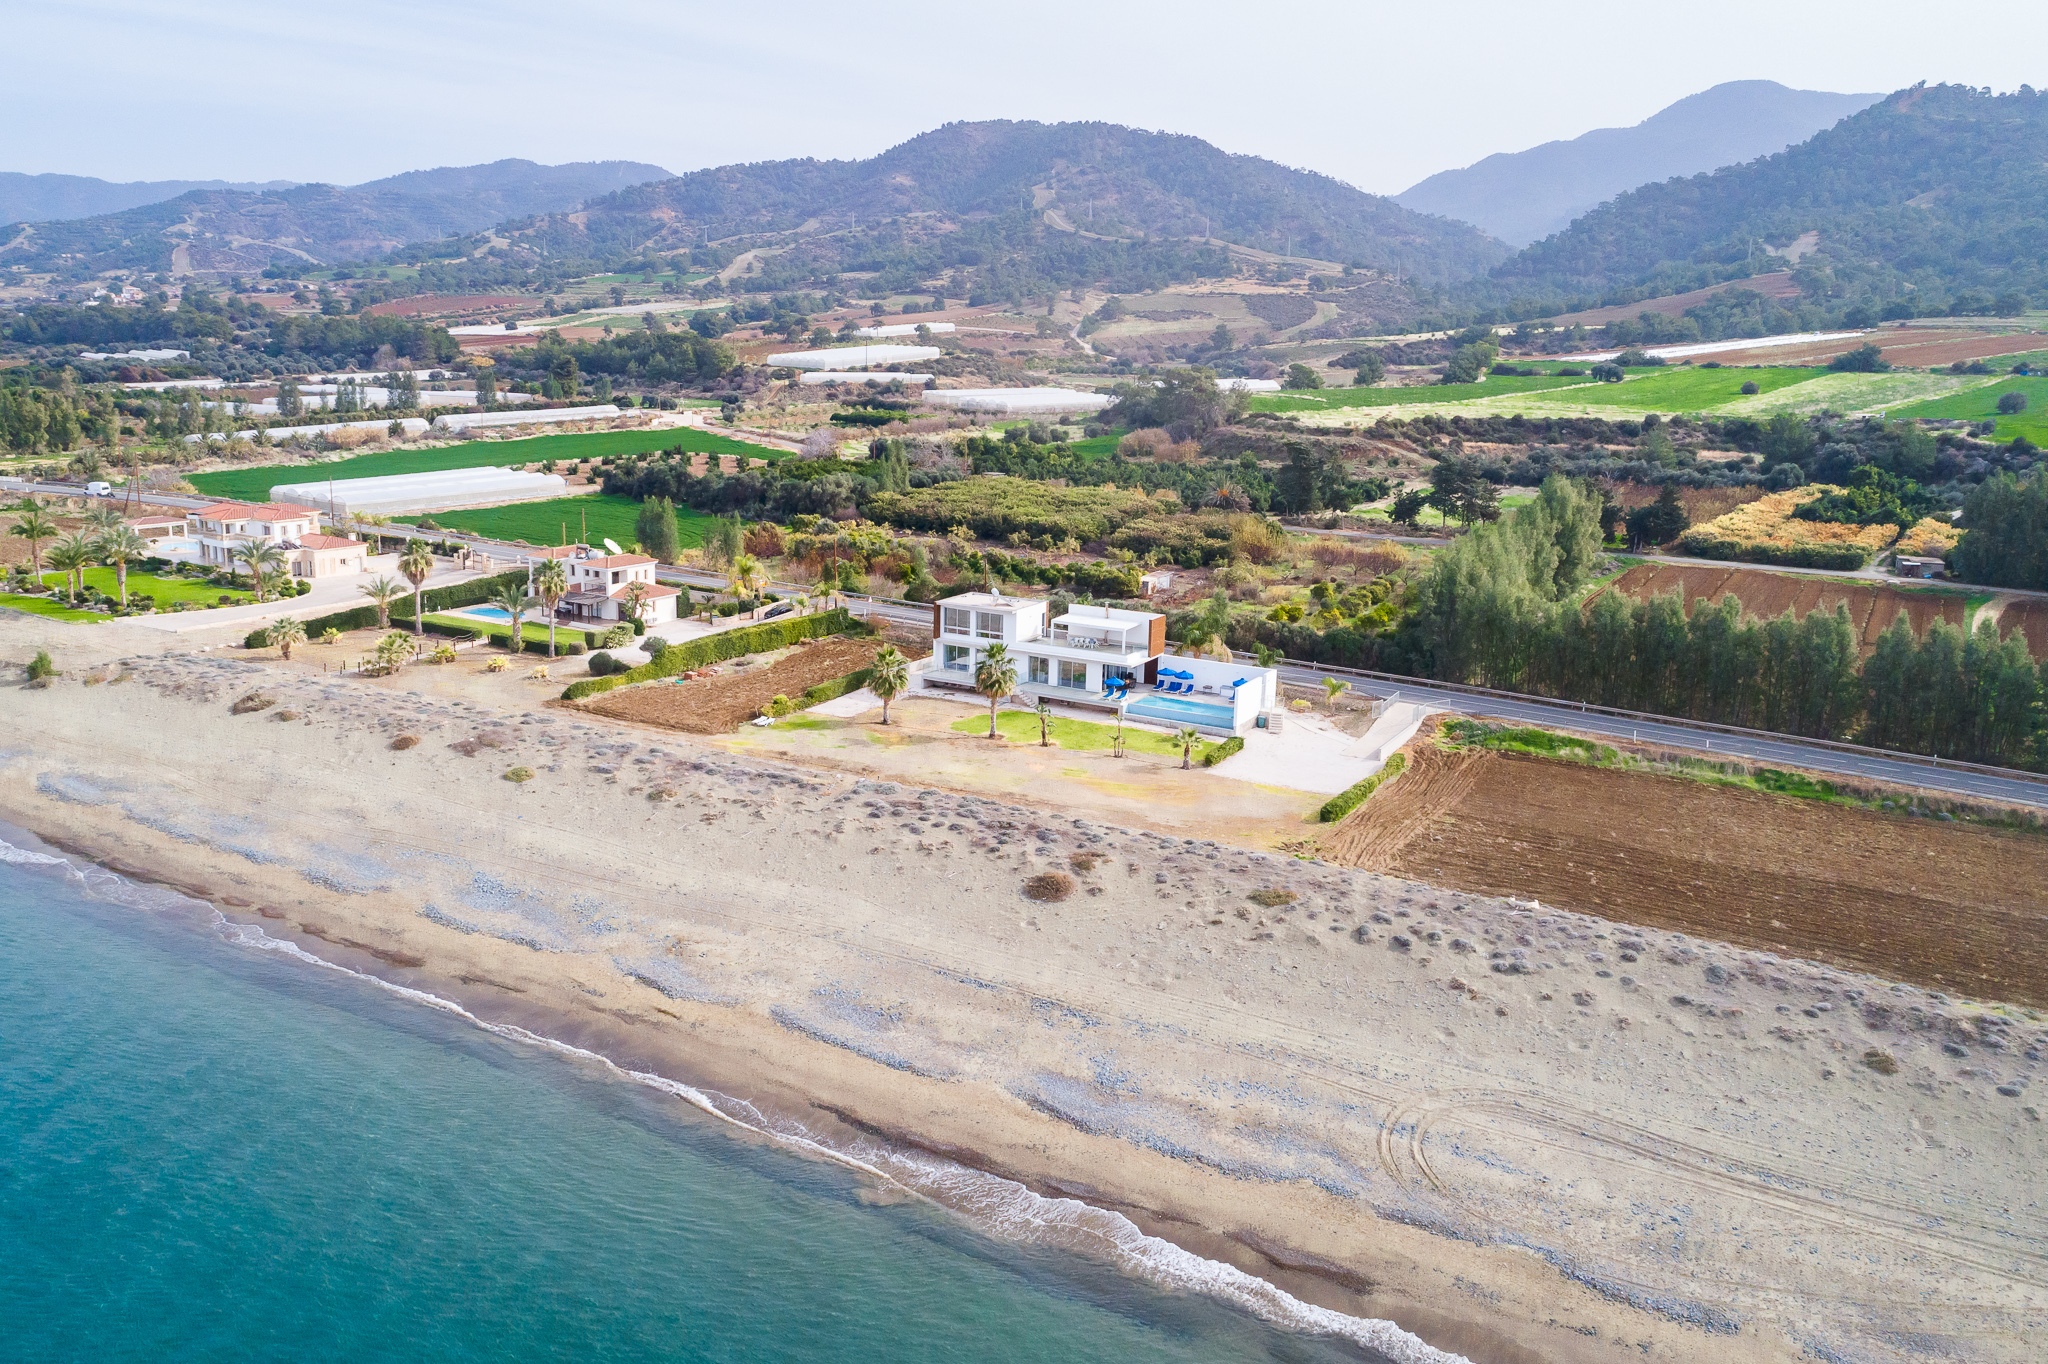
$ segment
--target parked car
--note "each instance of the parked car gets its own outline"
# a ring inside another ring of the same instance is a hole
[[[773,619],[785,614],[789,614],[795,610],[794,604],[789,602],[780,602],[771,606],[761,613],[760,619],[764,621]]]

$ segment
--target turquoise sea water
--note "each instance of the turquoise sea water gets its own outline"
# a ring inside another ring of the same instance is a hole
[[[791,1154],[591,1064],[494,1036],[462,1018],[394,996],[364,980],[230,940],[207,908],[109,880],[89,890],[57,864],[0,867],[0,1355],[18,1360],[1211,1361],[1360,1359],[1357,1347],[1269,1325],[1198,1292],[1172,1293],[1084,1257],[987,1238],[953,1215],[914,1200],[876,1206],[854,1171]]]

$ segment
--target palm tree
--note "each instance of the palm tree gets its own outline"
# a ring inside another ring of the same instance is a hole
[[[1178,731],[1174,739],[1183,747],[1183,759],[1182,770],[1191,769],[1191,756],[1192,748],[1201,738],[1201,732],[1192,726],[1183,726]]]
[[[1053,717],[1049,703],[1045,698],[1041,697],[1036,700],[1035,713],[1039,721],[1041,729],[1041,747],[1050,747],[1049,726]]]
[[[998,738],[996,715],[1001,701],[1015,692],[1017,683],[1017,672],[1003,644],[991,644],[983,655],[975,674],[975,690],[990,699],[990,739]]]
[[[523,646],[523,614],[536,600],[528,596],[522,586],[515,582],[508,582],[502,586],[494,596],[489,599],[489,603],[505,611],[510,619],[510,630],[506,647],[510,653],[519,653]]]
[[[412,583],[415,597],[415,635],[423,634],[423,585],[434,569],[434,557],[425,542],[415,538],[408,541],[397,565],[401,574]]]
[[[51,548],[49,560],[52,568],[65,573],[68,600],[75,605],[84,569],[94,563],[97,556],[92,541],[81,533],[74,532],[57,540]]]
[[[536,598],[548,612],[549,636],[549,656],[552,660],[556,655],[556,611],[568,588],[565,566],[561,560],[549,559],[535,572],[533,584]]]
[[[384,636],[376,646],[375,655],[378,667],[385,674],[395,674],[413,652],[415,647],[413,642],[403,631],[393,630]]]
[[[126,583],[129,563],[149,556],[149,545],[132,527],[122,524],[102,536],[97,543],[98,557],[115,568],[119,601],[122,607],[126,607]]]
[[[123,524],[123,518],[120,508],[111,504],[100,503],[87,510],[84,518],[89,526],[97,533],[104,534]]]
[[[885,645],[877,654],[870,669],[869,688],[883,703],[882,725],[888,725],[888,706],[908,688],[908,660],[891,645]]]
[[[283,550],[274,543],[262,540],[248,540],[236,547],[230,554],[230,562],[247,565],[258,603],[265,601],[268,583],[266,575],[271,571],[282,567],[286,559]]]
[[[404,594],[404,589],[397,580],[386,576],[377,578],[360,589],[363,595],[371,599],[377,608],[377,629],[388,630],[390,623],[390,603]]]
[[[270,644],[280,649],[280,658],[289,661],[294,645],[305,642],[307,635],[304,621],[293,617],[286,617],[274,623],[267,632],[267,639]]]
[[[1334,708],[1334,703],[1338,696],[1349,689],[1351,683],[1332,677],[1327,677],[1323,679],[1327,694],[1327,699]]]
[[[39,504],[25,498],[16,523],[10,529],[10,534],[26,538],[31,546],[33,571],[39,576],[41,572],[40,546],[43,541],[56,538],[60,530]]]
[[[752,589],[761,579],[759,564],[755,557],[749,554],[741,553],[733,558],[729,570],[729,584],[736,600],[749,595]]]

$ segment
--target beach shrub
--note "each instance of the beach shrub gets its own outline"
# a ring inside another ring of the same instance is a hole
[[[1252,902],[1266,908],[1277,908],[1294,902],[1299,898],[1294,892],[1275,888],[1269,888],[1250,893],[1247,898]]]
[[[1327,802],[1320,808],[1318,817],[1321,822],[1332,823],[1339,820],[1363,803],[1382,785],[1395,777],[1405,768],[1406,754],[1396,753],[1387,762],[1380,772],[1355,784]]]
[[[1072,878],[1065,873],[1048,870],[1030,878],[1024,884],[1023,892],[1027,899],[1042,902],[1056,902],[1064,900],[1070,896],[1075,884]]]
[[[514,766],[506,771],[503,775],[503,779],[516,784],[532,780],[535,774],[531,768],[523,766]]]
[[[389,746],[392,750],[405,751],[417,746],[420,741],[419,735],[403,734],[393,739]]]
[[[58,674],[48,650],[39,650],[27,667],[27,677],[32,682],[43,682]]]
[[[579,700],[628,683],[673,676],[715,662],[786,647],[799,639],[817,638],[835,634],[866,635],[874,632],[841,607],[831,611],[808,615],[798,615],[767,623],[728,630],[678,644],[664,651],[660,658],[617,674],[578,681],[564,690],[563,700]]]
[[[1201,766],[1212,767],[1243,749],[1244,741],[1242,736],[1234,735],[1228,739],[1211,747],[1202,757]]]

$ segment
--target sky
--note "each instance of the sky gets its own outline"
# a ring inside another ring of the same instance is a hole
[[[206,0],[178,5],[132,0],[0,0],[13,58],[0,89],[0,123],[14,131],[0,169],[132,179],[298,180],[350,184],[412,169],[523,157],[546,163],[626,158],[682,171],[746,160],[867,157],[949,120],[1100,120],[1200,136],[1221,147],[1332,175],[1370,192],[1394,194],[1434,172],[1604,126],[1629,126],[1684,96],[1729,79],[1771,79],[1802,89],[1867,93],[1944,80],[2005,90],[2048,81],[2039,43],[1993,39],[2043,32],[2038,0],[1972,0],[1969,23],[1940,22],[1926,4],[1883,0],[1567,7],[1471,0],[1464,4],[1295,1],[1292,5],[1045,0],[1027,6],[789,0],[769,6],[662,0],[495,0],[489,5],[387,0],[311,5],[291,0]]]

